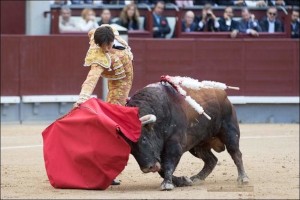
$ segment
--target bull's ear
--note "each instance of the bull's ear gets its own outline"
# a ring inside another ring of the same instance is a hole
[[[140,120],[142,124],[143,125],[144,125],[156,122],[156,116],[152,114],[147,114],[149,115],[146,115],[140,118]]]

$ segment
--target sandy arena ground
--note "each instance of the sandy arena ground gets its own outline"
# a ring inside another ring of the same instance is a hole
[[[131,156],[127,166],[123,172],[118,177],[123,183],[119,186],[110,186],[106,191],[96,190],[77,190],[55,189],[49,184],[44,165],[42,150],[42,139],[41,132],[49,125],[45,123],[32,125],[27,124],[19,125],[6,124],[1,126],[1,199],[19,198],[24,199],[113,199],[205,199],[260,199],[264,198],[269,199],[299,199],[299,124],[293,124],[283,125],[277,124],[273,125],[267,124],[241,124],[241,139],[240,144],[246,171],[250,179],[250,184],[242,187],[238,185],[236,181],[237,175],[237,170],[232,160],[227,152],[215,153],[218,158],[219,162],[215,169],[205,182],[193,186],[181,188],[176,188],[172,191],[159,191],[160,185],[162,180],[157,173],[142,174],[135,159]],[[199,172],[203,165],[202,161],[194,157],[187,152],[182,158],[174,175],[185,175],[190,176]]]

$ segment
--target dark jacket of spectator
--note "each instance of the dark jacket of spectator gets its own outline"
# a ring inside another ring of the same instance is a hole
[[[186,24],[183,20],[182,23],[182,32],[192,32],[197,31],[197,24],[194,22],[190,25],[189,29],[187,29]]]
[[[166,17],[162,16],[159,16],[159,20],[158,21],[156,17],[153,13],[153,27],[158,27],[159,30],[157,31],[153,31],[153,37],[156,38],[165,38],[165,36],[169,33],[170,33],[171,30],[167,20]]]
[[[239,32],[243,33],[247,33],[248,28],[249,29],[252,29],[258,32],[261,32],[261,28],[258,23],[257,21],[253,21],[251,20],[247,21],[243,20],[240,20],[239,23]]]
[[[260,22],[261,31],[264,32],[268,32],[269,28],[269,22],[267,18],[268,17],[264,17]],[[281,24],[280,20],[276,19],[274,23],[275,27],[274,31],[277,32],[284,32],[284,28],[282,22]]]
[[[231,23],[229,27],[226,23],[226,21],[224,17],[220,17],[219,21],[220,27],[219,26],[219,31],[225,32],[228,31],[239,30],[239,22],[232,19],[231,22]]]
[[[138,21],[133,20],[132,22],[123,22],[123,21],[119,19],[120,20],[117,20],[116,24],[117,24],[126,28],[129,30],[138,30],[139,28],[139,26]]]
[[[208,19],[202,28],[200,28],[199,24],[202,20],[202,16],[198,17],[196,20],[198,23],[197,22],[198,26],[197,31],[211,32],[215,32],[219,31],[219,29],[215,27],[215,22],[212,18]]]
[[[300,7],[300,1],[298,0],[285,0],[286,5],[296,6]]]
[[[297,22],[291,24],[291,37],[294,38],[300,38],[300,32],[299,34],[300,30],[300,24],[297,20]]]
[[[101,20],[97,22],[100,27],[103,23],[102,20]],[[111,19],[108,24],[112,24],[112,23]]]

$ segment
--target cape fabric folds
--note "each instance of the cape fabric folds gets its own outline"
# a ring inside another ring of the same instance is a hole
[[[43,146],[45,166],[49,180],[52,186],[56,188],[98,189],[106,189],[115,177],[120,174],[125,167],[129,158],[130,151],[130,147],[123,137],[120,135],[119,130],[131,141],[136,142],[140,136],[141,126],[138,115],[138,108],[126,107],[107,103],[95,98],[91,98],[77,108],[74,109],[64,117],[58,119],[45,129],[42,134],[44,146]]]

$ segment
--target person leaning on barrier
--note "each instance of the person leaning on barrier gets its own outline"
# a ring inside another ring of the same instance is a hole
[[[71,9],[67,6],[62,6],[60,11],[59,24],[59,31],[60,33],[69,32],[78,32],[80,31],[76,23],[72,17],[71,16]]]
[[[291,16],[291,38],[299,38],[300,36],[299,29],[300,31],[300,25],[299,10],[293,10]]]
[[[276,18],[278,13],[277,8],[273,6],[272,6],[267,9],[267,16],[263,18],[260,22],[260,26],[262,30],[262,32],[274,33],[275,32],[284,32],[284,27],[282,23],[279,19]]]
[[[216,17],[213,12],[212,5],[208,3],[209,4],[205,4],[202,10],[202,15],[196,20],[199,22],[198,25],[198,31],[204,32],[202,31],[209,32],[215,32],[219,31],[220,24],[219,23]]]
[[[258,37],[259,36],[259,32],[261,32],[261,27],[260,27],[258,22],[255,18],[255,15],[250,13],[251,12],[247,9],[249,8],[243,8],[241,12],[242,19],[239,22],[239,32],[249,34],[253,36]]]
[[[171,29],[165,16],[163,16],[164,9],[165,7],[165,3],[162,1],[158,1],[155,5],[154,7],[153,14],[153,35],[154,38],[165,38],[168,33],[170,33]]]
[[[231,37],[234,38],[236,37],[239,31],[239,23],[233,19],[234,14],[233,12],[233,8],[229,6],[225,8],[224,11],[223,17],[220,17],[219,22],[220,26],[219,30],[222,32],[231,32]]]

